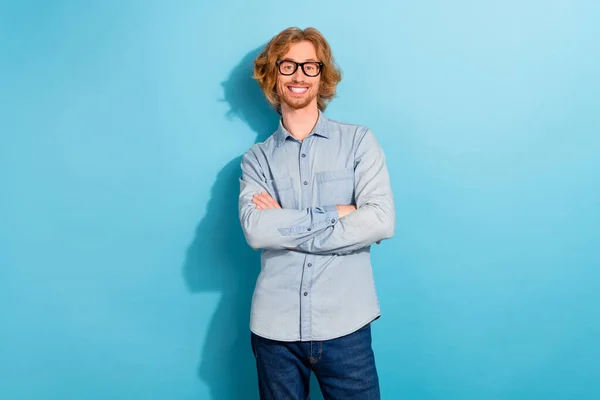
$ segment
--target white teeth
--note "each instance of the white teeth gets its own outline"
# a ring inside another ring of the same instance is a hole
[[[296,93],[303,93],[309,89],[307,88],[302,88],[294,87],[290,87],[291,90]]]

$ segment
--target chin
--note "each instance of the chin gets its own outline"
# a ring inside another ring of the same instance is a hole
[[[284,97],[282,100],[291,108],[295,110],[297,110],[302,109],[307,107],[313,102],[315,98],[305,99],[289,99]]]
[[[288,104],[291,108],[296,109],[296,110],[305,108],[310,105],[310,102],[302,102],[300,103],[288,103]]]

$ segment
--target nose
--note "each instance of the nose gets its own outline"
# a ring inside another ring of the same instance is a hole
[[[304,73],[301,66],[298,66],[298,67],[292,76],[292,80],[296,82],[299,82],[303,80],[306,75]]]

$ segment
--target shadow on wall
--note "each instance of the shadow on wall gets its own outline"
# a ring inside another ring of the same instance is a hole
[[[246,243],[238,218],[238,204],[241,155],[230,161],[220,172],[212,188],[211,197],[204,217],[197,227],[193,241],[188,248],[183,269],[183,276],[189,292],[219,292],[221,296],[220,302],[209,326],[198,369],[198,376],[210,389],[212,399],[227,400],[247,400],[258,399],[258,388],[254,360],[251,350],[249,325],[250,307],[253,290],[260,267],[260,253],[251,249]],[[223,82],[224,100],[231,106],[226,118],[239,118],[247,124],[256,135],[255,142],[262,142],[273,133],[278,123],[278,115],[267,103],[256,81],[252,79],[253,61],[263,46],[247,54],[231,72],[227,81]]]

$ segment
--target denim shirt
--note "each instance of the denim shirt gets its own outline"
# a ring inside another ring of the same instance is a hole
[[[278,130],[265,141],[254,145],[244,155],[241,162],[242,174],[240,180],[239,217],[246,240],[253,249],[261,249],[261,271],[257,280],[252,300],[250,328],[255,334],[270,339],[284,341],[328,340],[350,334],[380,316],[380,308],[373,277],[370,254],[371,244],[394,236],[395,222],[394,202],[383,150],[371,130],[366,127],[335,122],[319,112],[318,121],[310,135],[302,141],[297,140],[285,129],[280,121]],[[281,209],[258,210],[252,200],[254,193],[267,192],[281,205]],[[339,219],[336,205],[354,204],[357,210]]]

